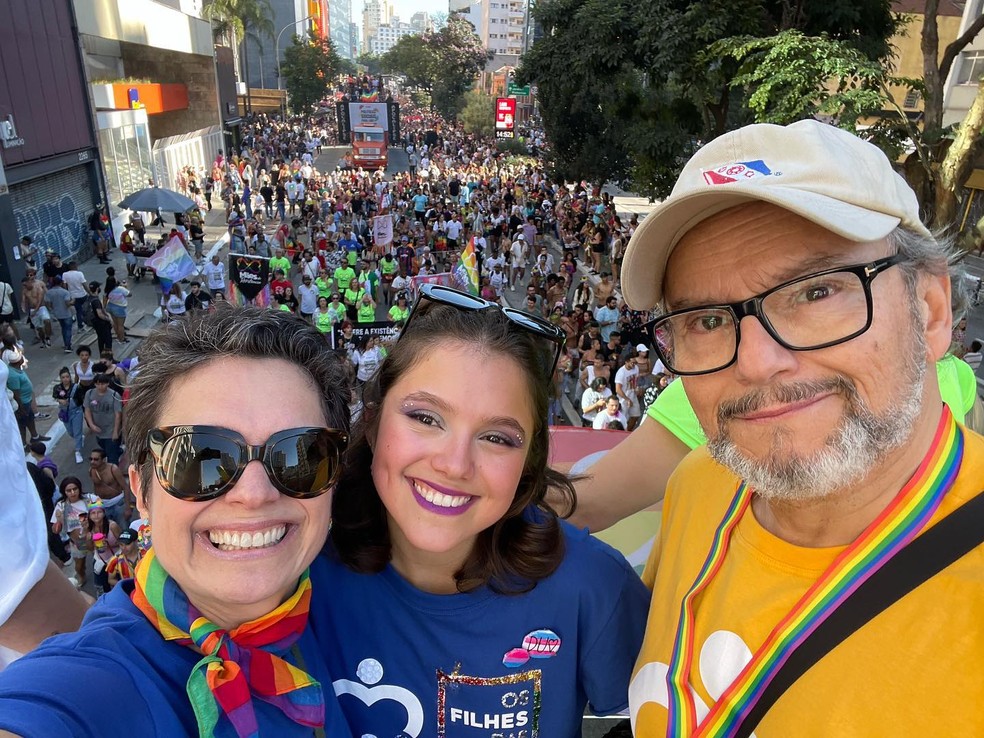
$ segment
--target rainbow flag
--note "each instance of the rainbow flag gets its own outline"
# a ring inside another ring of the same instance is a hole
[[[196,271],[196,265],[179,237],[175,235],[162,247],[146,260],[146,266],[154,270],[159,280],[162,291],[167,294],[174,283],[184,279]]]
[[[457,265],[454,271],[454,279],[457,288],[475,295],[480,295],[480,285],[476,254],[473,236],[468,242],[461,254]]]
[[[378,91],[374,91],[370,93],[364,92],[361,93],[361,102],[377,102],[379,95]]]

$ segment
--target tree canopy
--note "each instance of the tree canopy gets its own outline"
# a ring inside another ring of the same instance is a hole
[[[957,55],[984,26],[984,14],[940,54],[935,3],[927,3],[921,34],[924,76],[920,79],[907,79],[892,75],[893,59],[871,60],[844,42],[787,31],[765,39],[732,39],[717,43],[711,52],[737,59],[741,66],[730,84],[747,92],[747,105],[757,122],[786,123],[806,117],[823,117],[852,132],[865,122],[862,135],[881,147],[892,160],[904,159],[903,173],[919,197],[922,218],[928,226],[945,228],[953,224],[963,182],[969,174],[978,151],[984,119],[984,92],[979,88],[977,99],[960,125],[943,126],[943,84]],[[916,91],[926,100],[921,123],[909,118],[893,90]]]
[[[466,133],[484,136],[491,136],[494,130],[495,114],[494,107],[496,102],[492,97],[477,90],[470,90],[464,95],[465,103],[459,117]]]
[[[755,119],[749,100],[754,91],[733,83],[741,71],[741,61],[715,45],[727,39],[763,39],[789,30],[844,43],[861,59],[878,60],[890,55],[889,41],[899,19],[891,13],[890,0],[681,0],[540,0],[532,11],[544,34],[523,58],[517,76],[519,83],[535,82],[546,130],[554,148],[555,165],[562,176],[616,179],[631,175],[639,192],[660,198],[668,193],[681,165],[698,144]]]
[[[291,44],[286,48],[282,70],[290,103],[292,109],[299,112],[307,112],[328,95],[332,79],[341,71],[341,61],[330,40],[320,38],[312,31],[307,40],[295,35]]]
[[[401,38],[395,46],[381,58],[381,66],[384,71],[405,75],[407,85],[429,93],[432,106],[447,118],[455,118],[464,104],[463,94],[469,89],[492,54],[483,47],[471,24],[456,13],[451,13],[442,27],[433,32]]]

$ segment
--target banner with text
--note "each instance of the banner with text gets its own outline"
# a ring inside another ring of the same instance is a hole
[[[349,103],[349,113],[350,129],[363,126],[376,127],[388,130],[389,126],[388,112],[386,103]]]
[[[232,282],[247,301],[252,302],[264,289],[267,285],[269,280],[269,259],[264,257],[229,254],[229,273]]]
[[[361,348],[368,337],[376,337],[386,341],[395,340],[399,335],[399,329],[394,321],[379,321],[368,323],[352,323],[352,334],[346,338],[342,333],[340,324],[336,323],[331,334],[331,342],[332,348],[349,348],[348,344],[352,344],[353,348]]]

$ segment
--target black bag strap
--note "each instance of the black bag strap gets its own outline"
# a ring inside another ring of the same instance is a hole
[[[967,502],[909,543],[852,593],[791,655],[766,688],[761,697],[732,734],[735,738],[747,738],[775,702],[808,670],[853,633],[910,592],[984,542],[984,491]]]

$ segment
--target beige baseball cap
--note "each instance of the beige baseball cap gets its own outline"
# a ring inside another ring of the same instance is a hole
[[[843,237],[860,243],[882,239],[901,224],[931,238],[928,229],[920,222],[917,197],[880,149],[844,130],[813,120],[802,120],[787,126],[757,123],[722,135],[701,148],[686,164],[670,196],[641,223],[629,242],[622,267],[622,292],[629,306],[638,310],[650,309],[660,301],[666,264],[675,245],[692,227],[725,209],[751,201],[765,201],[795,213]]]

